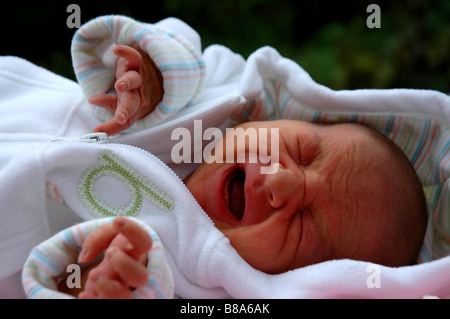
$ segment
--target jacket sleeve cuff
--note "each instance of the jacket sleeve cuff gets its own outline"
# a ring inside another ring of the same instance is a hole
[[[74,297],[58,291],[56,278],[63,273],[72,271],[69,265],[76,265],[77,261],[78,253],[84,241],[91,232],[101,226],[107,223],[112,222],[113,218],[105,218],[85,222],[66,229],[62,231],[35,247],[31,252],[24,266],[22,273],[22,283],[26,296],[31,299],[70,299]],[[141,221],[133,218],[131,218],[145,229],[152,238],[153,244],[151,249],[148,254],[148,263],[147,268],[150,275],[147,284],[134,290],[132,294],[133,299],[156,299],[173,298],[174,292],[174,285],[172,273],[164,255],[164,250],[160,239],[153,229]],[[70,280],[74,283],[73,278],[69,275],[65,280]]]
[[[163,20],[159,23],[151,24],[140,22],[124,16],[110,15],[96,18],[86,23],[76,32],[72,41],[72,57],[75,75],[87,99],[98,93],[114,93],[114,85],[116,78],[114,58],[109,51],[113,44],[118,44],[130,46],[137,43],[151,58],[162,74],[164,93],[162,100],[150,114],[143,118],[138,120],[129,131],[139,130],[155,126],[170,118],[179,111],[194,103],[203,90],[206,73],[200,45],[200,38],[196,32],[180,20],[173,18]],[[94,106],[96,116],[105,121],[113,117],[113,113],[102,108]]]

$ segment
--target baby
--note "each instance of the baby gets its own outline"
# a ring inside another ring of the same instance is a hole
[[[260,174],[261,163],[236,163],[204,161],[184,182],[202,208],[243,259],[255,268],[267,273],[275,274],[328,260],[347,258],[372,262],[394,267],[413,264],[421,247],[427,222],[427,207],[421,184],[413,168],[404,154],[395,144],[378,132],[357,124],[336,124],[328,125],[289,120],[266,122],[251,122],[240,124],[241,128],[279,128],[279,162],[274,164],[273,174]],[[104,258],[85,278],[84,291],[79,294],[78,298],[128,298],[132,288],[145,284],[148,275],[145,270],[146,252],[151,248],[151,238],[137,224],[123,217],[117,217],[113,223],[102,226],[92,233],[84,243],[78,261],[86,263],[105,250]],[[116,84],[118,95],[117,101],[105,95],[94,97],[95,102],[116,112],[115,120],[101,125],[94,130],[113,134],[129,127],[136,118],[145,115],[146,111],[141,111],[141,99],[146,75],[137,69],[144,67],[139,63],[133,63],[135,57],[140,55],[139,51],[128,47],[116,47],[115,51],[121,58],[118,63],[124,66]],[[234,145],[235,151],[244,148],[247,156],[251,150],[246,140]],[[225,138],[215,147],[226,149]],[[126,102],[125,95],[136,97]]]

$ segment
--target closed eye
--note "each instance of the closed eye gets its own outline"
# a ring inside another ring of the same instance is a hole
[[[304,167],[311,165],[314,161],[320,158],[321,152],[321,140],[320,136],[316,133],[312,133],[310,134],[306,134],[302,136],[298,136],[298,142],[297,140],[299,152],[299,164]]]

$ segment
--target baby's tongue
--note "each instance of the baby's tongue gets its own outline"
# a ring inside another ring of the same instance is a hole
[[[237,219],[241,220],[243,217],[245,209],[245,195],[244,191],[245,179],[245,173],[240,173],[232,179],[229,185],[229,207],[230,211]]]

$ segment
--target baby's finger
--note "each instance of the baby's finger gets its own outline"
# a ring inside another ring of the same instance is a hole
[[[140,66],[142,62],[142,57],[140,53],[135,49],[129,46],[117,45],[113,47],[113,50],[114,54],[125,59],[127,61],[126,64],[126,68],[128,69],[132,69],[136,68]]]
[[[138,89],[141,85],[141,77],[138,72],[134,71],[135,70],[130,70],[125,73],[116,81],[115,85],[115,89],[119,92],[123,92],[127,90],[129,90]]]
[[[100,93],[95,95],[94,95],[89,99],[89,103],[93,105],[96,105],[109,110],[113,112],[116,110],[118,99],[117,95],[113,95],[104,93]]]
[[[84,291],[80,293],[79,294],[77,297],[79,299],[96,299],[97,296],[91,292],[88,291]]]
[[[145,285],[149,277],[149,273],[144,265],[140,262],[134,259],[130,256],[123,252],[122,250],[117,249],[115,250],[107,250],[108,258],[110,258],[111,265],[115,272],[121,279],[122,282],[130,287],[139,287]]]
[[[98,294],[97,298],[104,299],[131,299],[132,295],[129,287],[118,281],[110,278],[106,276],[100,276],[96,282],[95,287]]]
[[[93,130],[94,133],[101,132],[103,132],[109,135],[113,135],[121,132],[126,130],[128,128],[133,124],[132,121],[128,121],[124,124],[123,125],[118,123],[117,122],[116,118],[112,118],[107,121],[100,124],[96,126]]]
[[[91,232],[82,245],[82,249],[78,257],[78,262],[87,262],[91,260],[108,247],[111,242],[115,237],[118,233],[117,228],[111,223],[109,223],[101,226],[92,232]]]
[[[124,235],[130,242],[133,246],[132,250],[127,250],[127,253],[132,251],[132,257],[140,255],[146,253],[151,249],[152,245],[152,238],[145,229],[136,223],[131,220],[120,216],[115,218],[113,223],[118,231]]]
[[[115,112],[115,119],[119,124],[123,125],[130,119],[134,118],[134,115],[138,112],[141,102],[141,98],[138,90],[134,89],[134,90],[125,91],[121,93],[120,99]],[[134,124],[133,120],[130,124]]]

